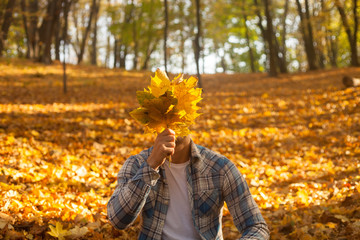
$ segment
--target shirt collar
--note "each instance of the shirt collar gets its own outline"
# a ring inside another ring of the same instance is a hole
[[[203,157],[200,153],[200,151],[196,144],[194,143],[192,139],[190,139],[190,164],[197,168],[201,171],[202,171],[205,169],[204,160],[203,162]],[[164,169],[164,166],[162,165],[159,167],[162,169]],[[150,150],[151,152],[152,150],[152,146]],[[150,151],[149,154],[150,156]]]
[[[192,139],[191,140],[190,144],[191,152],[191,164],[192,164],[194,168],[196,168],[201,172],[203,172],[206,166],[205,165],[204,157],[201,155],[200,150],[196,144],[194,143]]]

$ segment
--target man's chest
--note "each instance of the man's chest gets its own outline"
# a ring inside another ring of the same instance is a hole
[[[190,207],[194,215],[200,218],[218,214],[221,207],[222,209],[223,201],[222,192],[223,180],[219,174],[210,172],[205,175],[192,174],[188,174],[187,185],[188,195]],[[166,215],[167,208],[170,202],[170,193],[172,192],[166,176],[162,176],[154,187],[152,187],[147,198],[145,205],[143,210],[146,212],[146,210],[152,212],[157,211]]]

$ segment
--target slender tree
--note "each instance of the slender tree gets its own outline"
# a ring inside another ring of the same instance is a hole
[[[286,43],[287,27],[286,20],[288,15],[289,9],[289,1],[285,1],[284,12],[281,24],[282,24],[281,41],[282,39],[281,44],[280,51],[282,55],[284,62],[285,71],[287,69],[286,56],[287,49],[286,47]]]
[[[200,6],[200,0],[197,0],[195,1],[196,5],[196,22],[197,30],[195,38],[195,58],[197,74],[198,82],[199,87],[202,87],[202,83],[201,79],[199,63],[200,56],[200,52],[201,48],[200,47],[201,29]]]
[[[61,10],[61,1],[59,0],[49,0],[48,3],[47,7],[46,16],[43,20],[42,24],[39,30],[40,39],[39,46],[39,61],[46,64],[50,64],[52,60],[51,57],[51,49],[52,41],[54,36],[56,23],[59,21],[59,17]]]
[[[357,51],[357,41],[358,25],[357,6],[357,0],[353,0],[353,15],[354,21],[353,32],[351,29],[349,21],[344,9],[343,5],[341,4],[339,0],[335,0],[335,3],[341,17],[342,22],[348,39],[351,51],[351,65],[354,66],[359,66],[359,63]]]
[[[91,60],[91,64],[93,65],[97,65],[97,40],[98,25],[97,25],[100,6],[101,1],[99,0],[96,3],[94,13],[94,18],[92,42]]]
[[[66,50],[68,35],[67,37],[68,25],[68,14],[70,9],[71,3],[72,5],[73,0],[64,0],[63,5],[63,9],[64,23],[62,39],[63,41],[63,91],[66,95],[67,91],[67,83],[66,64]]]
[[[333,67],[337,67],[338,46],[338,38],[336,38],[334,34],[335,30],[329,26],[331,26],[332,17],[333,13],[334,10],[330,8],[325,4],[325,0],[321,0],[321,7],[322,13],[324,17],[324,22],[323,20],[325,27],[325,43],[327,51],[327,55],[331,66]]]
[[[60,61],[60,47],[62,38],[61,29],[61,23],[60,19],[57,19],[55,26],[54,34],[55,40],[55,60]],[[61,0],[64,4],[64,0]]]
[[[78,64],[80,64],[82,62],[84,53],[85,53],[85,46],[87,42],[88,36],[90,32],[92,24],[92,20],[94,15],[96,11],[96,0],[92,0],[92,3],[87,25],[82,37],[82,40],[80,45],[80,49],[77,56],[78,56]]]
[[[21,0],[20,4],[22,12],[23,21],[25,33],[27,38],[27,49],[26,58],[30,58],[30,53],[31,45],[29,39],[29,35],[28,22],[26,14],[27,8],[26,10],[26,5],[25,0]]]
[[[144,70],[148,69],[151,54],[154,52],[157,45],[157,42],[160,40],[157,34],[153,34],[156,30],[154,27],[155,21],[156,15],[155,17],[155,12],[153,11],[155,7],[154,4],[154,0],[150,0],[148,7],[148,12],[149,28],[148,26],[147,31],[145,34],[144,39],[146,39],[144,43],[145,44],[144,53],[144,60],[141,69]]]
[[[265,54],[267,59],[268,64],[270,61],[270,56],[268,43],[267,38],[268,40],[267,34],[268,34],[266,29],[263,25],[263,15],[261,12],[261,4],[257,0],[253,0],[255,12],[258,18],[257,25],[259,27],[263,41],[265,50]],[[267,63],[266,66],[269,72],[269,67]]]
[[[287,73],[286,53],[286,20],[288,12],[288,7],[289,1],[285,1],[284,11],[284,15],[283,13],[281,21],[282,25],[282,30],[281,34],[279,34],[281,37],[281,43],[279,43],[279,39],[276,36],[276,34],[273,34],[274,41],[275,45],[275,51],[277,59],[277,63],[280,71],[282,73]]]
[[[13,11],[15,6],[16,0],[8,0],[5,10],[5,12],[3,20],[0,31],[0,56],[2,56],[2,54],[4,47],[5,42],[7,39],[8,33],[13,17]]]
[[[181,72],[185,73],[186,61],[186,45],[185,47],[186,40],[192,36],[192,32],[190,33],[189,29],[193,29],[193,18],[189,18],[186,14],[187,11],[189,7],[186,6],[186,2],[183,0],[176,0],[176,4],[178,7],[178,13],[177,17],[182,20],[181,24],[177,25],[179,27],[177,28],[180,32],[179,39],[179,52],[181,59],[180,61],[181,65]]]
[[[164,33],[164,43],[163,47],[164,55],[164,59],[165,71],[167,74],[167,42],[168,26],[168,4],[167,0],[164,0],[164,16],[165,20]]]
[[[115,36],[114,43],[114,59],[113,68],[117,68],[118,66],[118,64],[120,60],[119,42],[119,39],[118,41],[117,36]]]
[[[305,46],[305,50],[308,63],[309,67],[310,70],[314,70],[318,69],[318,67],[316,63],[316,58],[317,60],[314,44],[313,36],[310,17],[308,0],[305,0],[305,14],[304,14],[302,6],[299,0],[296,0],[298,11],[298,13],[300,17],[300,23],[303,39]]]
[[[125,21],[123,23],[120,31],[121,35],[119,38],[118,42],[119,60],[119,67],[125,69],[126,69],[126,58],[128,54],[129,48],[129,46],[131,42],[131,23],[133,20],[133,11],[135,11],[134,2],[134,0],[131,0],[130,4],[125,5],[124,17]]]
[[[277,59],[274,42],[274,32],[273,28],[271,12],[270,13],[271,0],[264,0],[265,10],[266,20],[267,26],[266,39],[268,44],[269,56],[269,65],[270,63],[269,74],[271,76],[277,76]]]
[[[139,29],[139,25],[140,27],[142,23],[143,13],[143,9],[144,8],[135,6],[135,4],[133,1],[133,10],[132,15],[133,13],[132,19],[133,19],[132,23],[133,51],[134,58],[133,59],[133,68],[134,70],[138,69],[139,55],[139,49],[140,41],[139,36],[140,34]]]
[[[252,73],[256,72],[255,61],[253,50],[252,45],[251,47],[251,42],[250,37],[248,25],[247,26],[248,21],[248,17],[246,13],[245,6],[245,0],[242,1],[243,15],[243,21],[245,29],[245,33],[246,43],[249,50],[250,63],[251,71]]]

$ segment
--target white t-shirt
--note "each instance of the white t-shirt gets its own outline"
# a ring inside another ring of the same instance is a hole
[[[166,178],[169,188],[170,201],[166,217],[162,235],[162,240],[190,240],[201,239],[199,235],[194,226],[191,210],[187,187],[187,183],[186,168],[190,161],[184,163],[178,164],[171,163],[170,167],[168,161],[164,162]]]

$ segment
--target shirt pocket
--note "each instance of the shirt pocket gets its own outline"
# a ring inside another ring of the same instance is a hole
[[[220,194],[218,189],[205,189],[207,190],[202,190],[199,194],[197,202],[197,205],[200,217],[205,216],[207,216],[215,214],[219,214],[220,204]]]

